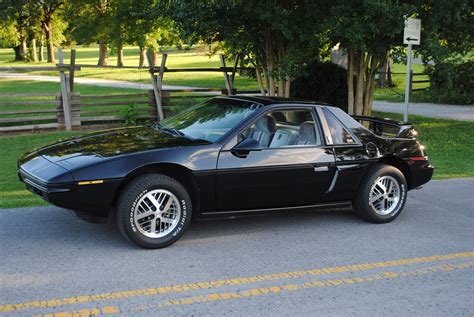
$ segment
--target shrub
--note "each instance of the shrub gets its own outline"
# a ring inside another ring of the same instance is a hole
[[[427,67],[426,72],[430,78],[430,87],[428,93],[434,102],[453,104],[474,104],[474,61],[467,61],[462,63],[445,62],[436,64],[437,65]]]
[[[307,67],[305,71],[306,75],[294,79],[291,85],[291,96],[297,98],[329,103],[329,104],[336,105],[347,112],[347,70],[342,67],[330,62],[315,62]]]

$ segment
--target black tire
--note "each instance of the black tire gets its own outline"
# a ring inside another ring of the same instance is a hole
[[[162,174],[146,174],[135,179],[130,182],[123,191],[118,200],[116,211],[116,218],[118,227],[121,233],[128,239],[137,245],[144,248],[151,249],[163,248],[168,246],[177,241],[181,236],[190,222],[192,217],[192,205],[190,197],[184,186],[174,179]],[[145,236],[146,232],[140,232],[144,230],[137,228],[140,224],[135,220],[134,211],[139,201],[148,193],[154,190],[164,190],[173,194],[177,199],[176,205],[179,204],[180,211],[179,216],[176,216],[177,222],[172,230],[162,237],[153,237]]]
[[[353,207],[356,214],[368,221],[374,223],[385,223],[393,221],[401,212],[405,204],[407,196],[407,184],[404,176],[401,171],[394,167],[389,165],[377,164],[370,169],[365,177],[362,181],[356,198],[353,202]],[[398,183],[399,189],[399,200],[392,208],[394,209],[384,215],[377,211],[375,207],[370,203],[369,199],[372,187],[380,178],[385,176],[389,176],[390,180],[394,180]]]

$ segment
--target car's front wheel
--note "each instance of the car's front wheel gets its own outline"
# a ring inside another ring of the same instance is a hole
[[[126,186],[119,199],[117,206],[117,223],[120,230],[124,236],[136,244],[144,248],[154,249],[166,247],[179,239],[191,220],[192,206],[190,197],[184,186],[174,179],[162,174],[147,174],[134,179],[131,183]]]
[[[385,223],[394,220],[401,212],[405,204],[407,196],[407,184],[404,175],[396,168],[392,166],[379,164],[373,167],[362,182],[357,196],[353,203],[354,211],[360,216],[369,222],[378,223]]]

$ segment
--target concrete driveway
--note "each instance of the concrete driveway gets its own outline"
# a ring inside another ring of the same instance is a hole
[[[224,316],[299,315],[389,315],[453,316],[474,314],[474,194],[474,178],[429,182],[425,188],[410,193],[405,210],[393,223],[381,225],[370,224],[360,220],[347,210],[290,213],[271,216],[222,220],[193,223],[180,241],[168,248],[159,250],[141,250],[124,241],[113,226],[89,224],[78,219],[69,211],[53,207],[0,210],[0,315],[32,316],[146,315],[180,316],[201,315]]]

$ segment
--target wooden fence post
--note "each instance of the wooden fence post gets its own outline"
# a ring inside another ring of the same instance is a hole
[[[164,71],[164,64],[166,61],[166,57],[163,57],[161,65],[159,72],[160,76],[155,75],[155,66],[154,61],[151,55],[152,53],[148,50],[147,55],[148,61],[150,69],[149,70],[156,102],[157,112],[159,122],[164,119],[162,104],[162,82],[161,77]],[[163,55],[166,56],[166,54]]]
[[[231,79],[232,88],[234,87],[235,77],[235,76],[237,69],[239,60],[241,56],[241,54],[240,53],[235,56],[234,64],[232,72],[230,79]]]
[[[76,51],[75,49],[71,49],[70,56],[70,64],[69,73],[70,91],[73,92],[74,90],[74,83],[75,69],[76,55]]]
[[[221,66],[223,69],[223,73],[225,81],[227,92],[228,95],[232,95],[233,94],[232,83],[230,78],[228,74],[226,69],[226,65],[224,57],[225,56],[221,54],[220,56]]]
[[[64,71],[65,70],[60,70],[60,77],[61,97],[65,124],[67,132],[72,130],[71,108],[70,101],[70,83],[67,76]],[[64,63],[63,54],[62,48],[58,48],[58,56],[59,64],[61,67]]]
[[[71,92],[70,97],[71,112],[71,116],[72,126],[80,126],[82,125],[81,116],[81,102],[80,93],[78,92],[74,92],[76,93]]]

